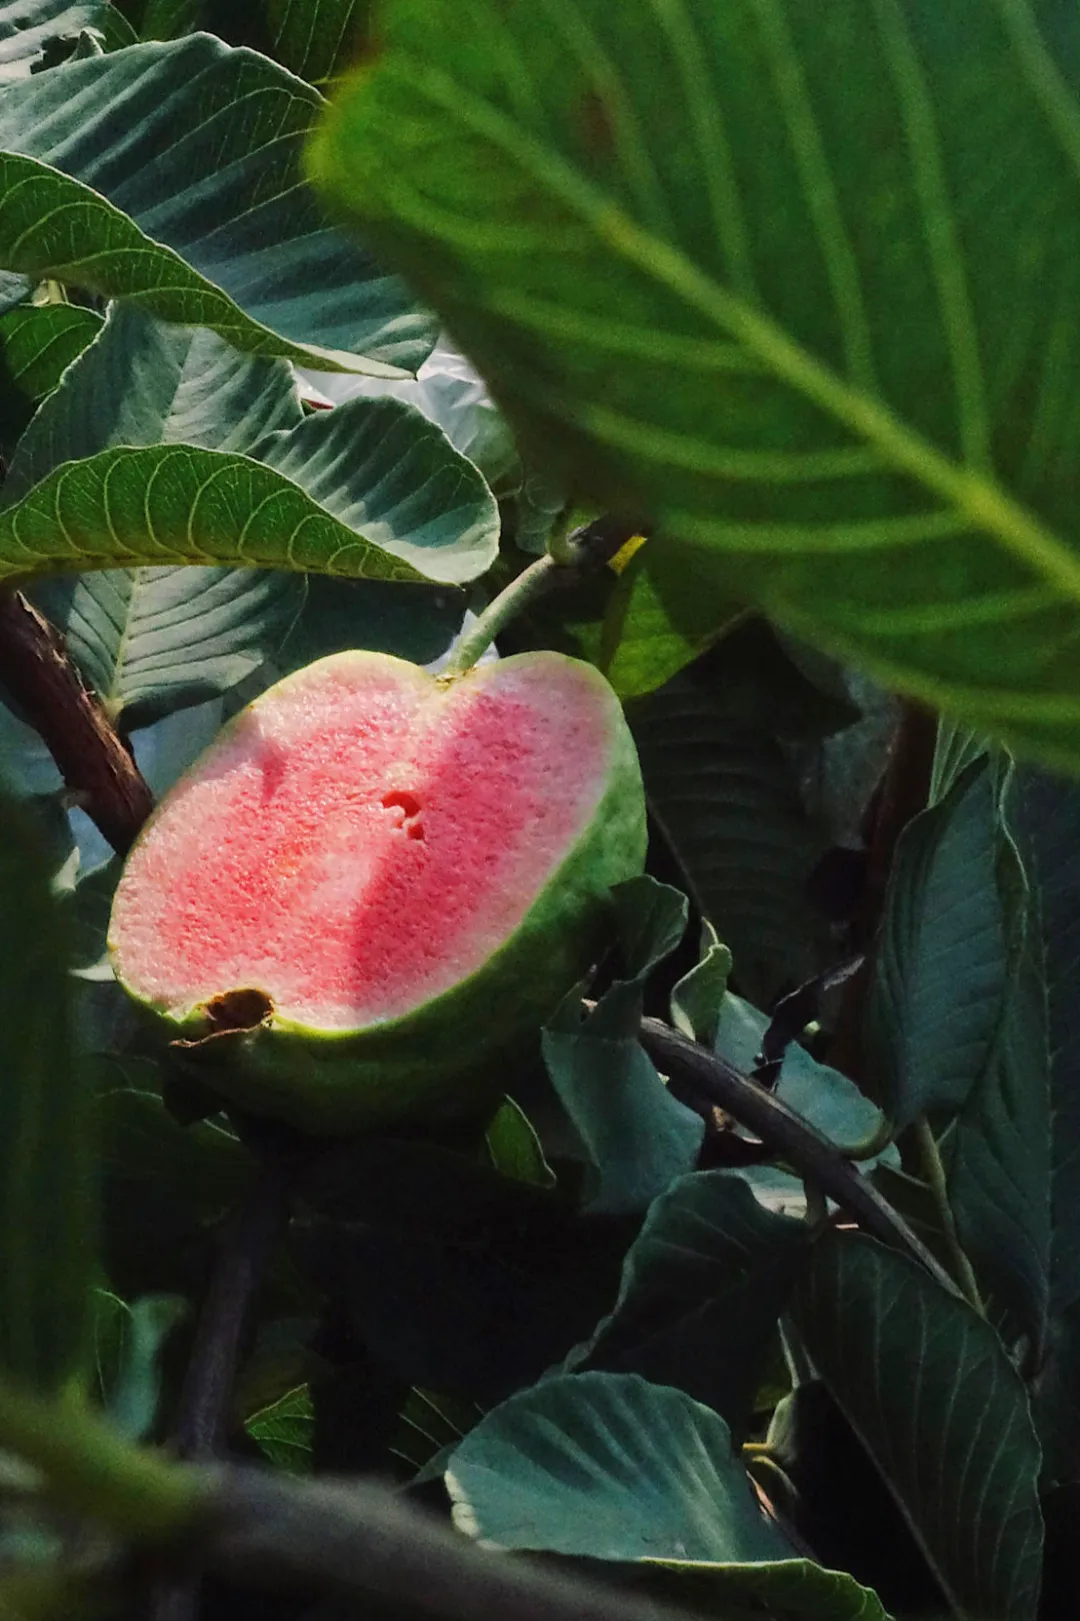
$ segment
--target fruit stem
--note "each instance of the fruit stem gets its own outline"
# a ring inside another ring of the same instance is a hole
[[[473,667],[507,625],[528,607],[531,602],[548,588],[556,571],[568,565],[557,562],[553,556],[545,555],[529,565],[491,601],[467,632],[462,636],[443,673],[448,677],[459,676]]]
[[[560,574],[573,576],[575,572],[609,563],[632,538],[639,537],[643,526],[638,522],[606,516],[579,527],[568,534],[556,534],[547,554],[528,566],[492,600],[470,629],[462,636],[443,673],[446,678],[459,676],[473,667],[499,634],[539,596],[549,589]]]

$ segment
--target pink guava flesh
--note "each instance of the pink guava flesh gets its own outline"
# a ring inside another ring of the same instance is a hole
[[[130,857],[114,903],[111,941],[117,974],[136,995],[178,1020],[215,996],[246,987],[266,993],[278,1016],[320,1030],[356,1029],[406,1014],[476,970],[514,930],[594,815],[603,794],[611,747],[611,713],[594,675],[577,664],[544,654],[482,667],[448,684],[388,656],[352,654],[321,661],[280,684],[244,713],[168,797]]]

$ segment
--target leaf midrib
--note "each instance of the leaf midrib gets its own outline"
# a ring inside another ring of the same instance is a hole
[[[566,162],[444,71],[403,52],[385,65],[384,76],[396,78],[409,93],[426,97],[447,118],[460,123],[489,142],[587,224],[612,252],[662,285],[727,336],[735,338],[776,376],[876,450],[894,467],[910,475],[1035,572],[1055,584],[1069,599],[1080,600],[1080,557],[988,475],[955,462],[896,416],[887,405],[853,389],[766,315],[701,271],[678,249],[634,222],[620,207]],[[398,190],[395,209],[403,219],[413,213]]]

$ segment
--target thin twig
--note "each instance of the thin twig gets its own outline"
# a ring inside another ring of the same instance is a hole
[[[19,591],[0,590],[0,680],[48,747],[69,791],[117,852],[126,854],[153,807],[152,796],[131,755],[95,697],[88,692],[69,657],[60,635]]]
[[[778,1099],[721,1058],[676,1032],[658,1020],[646,1017],[641,1024],[641,1043],[664,1073],[680,1072],[735,1120],[773,1148],[802,1178],[815,1184],[842,1209],[849,1213],[867,1233],[909,1253],[947,1290],[957,1294],[957,1286],[902,1218],[863,1175],[825,1138]]]
[[[530,1561],[485,1550],[411,1505],[389,1489],[368,1481],[305,1481],[248,1469],[228,1469],[213,1492],[222,1517],[201,1544],[207,1569],[248,1584],[276,1588],[286,1583],[327,1586],[443,1621],[614,1621],[686,1621],[687,1611],[631,1592],[572,1577]]]

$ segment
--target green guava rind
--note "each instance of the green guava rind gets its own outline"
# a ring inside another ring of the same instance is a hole
[[[588,970],[611,937],[611,888],[643,871],[646,842],[645,800],[637,751],[614,692],[592,665],[547,652],[514,656],[517,664],[555,658],[576,666],[603,689],[610,704],[610,755],[606,787],[590,822],[547,881],[517,928],[472,974],[404,1016],[350,1032],[312,1029],[276,1014],[253,1029],[210,1035],[202,1008],[179,1020],[150,1005],[129,984],[124,987],[173,1041],[181,1041],[214,1090],[228,1102],[255,1116],[277,1119],[311,1135],[340,1134],[467,1113],[506,1091],[516,1043],[536,1033],[561,999]]]

